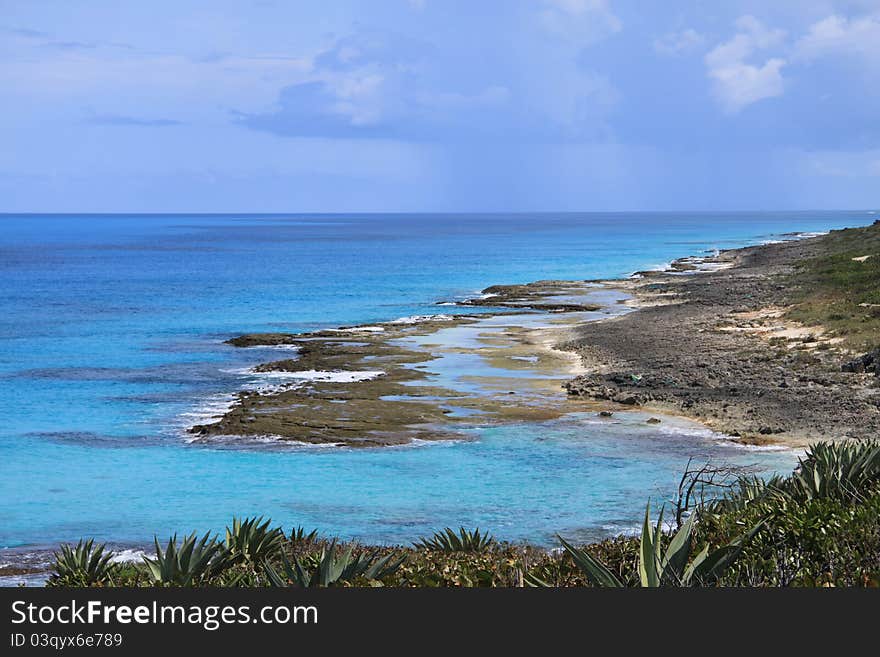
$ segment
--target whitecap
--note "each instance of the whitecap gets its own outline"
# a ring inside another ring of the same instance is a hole
[[[351,383],[369,380],[385,375],[384,371],[377,370],[365,371],[322,371],[316,370],[256,372],[248,369],[248,375],[271,380],[275,379],[297,381],[311,381],[345,383]]]
[[[738,442],[729,438],[728,438],[717,441],[721,446],[739,449],[746,451],[761,452],[778,452],[789,451],[793,448],[783,445],[774,444],[768,445],[754,445]]]
[[[415,315],[402,317],[391,321],[388,323],[398,325],[403,324],[408,325],[422,323],[432,321],[450,321],[454,319],[453,315],[443,314],[429,314],[425,315]]]
[[[186,442],[193,444],[199,444],[209,446],[233,448],[252,448],[256,446],[261,446],[298,451],[305,450],[321,450],[340,447],[344,444],[336,442],[314,443],[287,439],[281,436],[270,434],[248,435],[217,434],[209,436],[196,436],[187,438]]]
[[[385,327],[374,325],[365,325],[367,326],[347,327],[331,329],[327,329],[328,331],[346,333],[379,333],[385,331]]]
[[[615,537],[631,537],[640,535],[642,529],[641,525],[627,525],[605,524],[600,527],[604,531]]]
[[[784,445],[773,444],[771,445],[752,445],[739,442],[729,435],[703,427],[686,427],[672,425],[674,426],[661,426],[657,427],[657,431],[663,434],[675,436],[687,435],[711,440],[720,446],[744,451],[771,452],[789,451],[792,449]]]
[[[280,344],[262,344],[250,345],[243,347],[239,347],[239,349],[248,350],[274,350],[297,351],[301,350],[299,344],[278,343]]]
[[[145,555],[144,551],[140,549],[122,549],[113,552],[110,561],[113,563],[139,563]]]
[[[225,369],[220,371],[263,381],[282,380],[295,381],[318,381],[343,383],[365,381],[385,375],[384,371],[378,370],[356,371],[343,370],[333,371],[307,370],[289,371],[285,370],[265,371],[257,371],[254,367],[244,368]],[[245,389],[253,389],[246,386]]]
[[[641,269],[640,271],[645,272],[667,272],[671,270],[672,260],[664,263],[651,265]],[[643,275],[637,272],[635,272],[629,275],[629,279],[639,279],[643,278]]]
[[[199,405],[189,411],[180,414],[180,419],[185,421],[189,425],[194,425],[203,424],[218,419],[231,410],[237,400],[236,396],[232,393],[225,393],[221,394],[213,395],[202,400]]]

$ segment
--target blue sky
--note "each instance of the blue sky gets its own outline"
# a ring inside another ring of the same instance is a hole
[[[174,1],[0,0],[0,211],[228,211],[466,211],[876,208],[880,197],[880,0],[568,0]]]

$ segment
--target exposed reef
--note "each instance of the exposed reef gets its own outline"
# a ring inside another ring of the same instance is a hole
[[[284,441],[366,447],[401,444],[417,440],[463,438],[462,429],[478,420],[480,424],[551,419],[573,410],[561,386],[578,369],[576,357],[552,347],[574,325],[602,306],[595,302],[595,284],[545,281],[534,285],[512,286],[500,292],[494,309],[484,308],[480,314],[429,315],[376,324],[342,327],[303,334],[255,333],[232,337],[226,343],[236,348],[285,347],[288,357],[255,365],[248,374],[265,380],[255,389],[240,391],[230,409],[214,421],[190,428],[196,441],[211,441],[231,437],[258,437]],[[463,358],[470,364],[466,367],[456,367]],[[564,306],[565,316],[555,315]],[[463,300],[462,306],[476,305]]]
[[[526,284],[496,285],[484,289],[481,296],[457,302],[458,305],[469,306],[524,308],[549,312],[588,312],[600,310],[601,305],[589,302],[584,296],[584,288],[594,284],[587,281],[542,280]]]

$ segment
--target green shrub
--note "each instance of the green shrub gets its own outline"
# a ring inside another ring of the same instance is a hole
[[[292,530],[289,539],[292,544],[312,544],[317,542],[319,534],[317,528],[307,533],[304,527],[298,526]]]
[[[449,552],[483,552],[489,549],[496,543],[491,535],[482,532],[478,529],[470,530],[460,527],[458,533],[447,527],[429,537],[420,539],[414,543],[415,547],[430,550]]]
[[[105,544],[94,545],[94,540],[90,539],[86,541],[80,540],[75,547],[65,544],[60,547],[60,552],[54,553],[55,561],[52,568],[53,572],[46,583],[50,586],[79,587],[103,586],[111,583],[111,579],[116,567],[111,561],[112,553],[105,550]]]
[[[225,557],[229,565],[244,563],[253,567],[280,554],[285,542],[284,534],[280,527],[270,529],[271,520],[264,520],[260,517],[241,520],[233,517],[232,527],[226,527],[225,550]]]
[[[743,546],[761,527],[762,522],[752,528],[748,533],[721,547],[710,551],[709,544],[705,545],[702,550],[692,557],[694,530],[698,513],[692,513],[674,535],[666,539],[663,530],[663,511],[662,508],[655,527],[650,524],[650,502],[646,508],[640,542],[638,567],[640,587],[654,588],[664,586],[704,586],[714,584],[741,554]],[[575,547],[560,537],[562,546],[592,585],[599,587],[622,587],[626,584],[619,578],[600,560],[592,556],[588,550]],[[528,580],[531,585],[544,586],[549,584],[532,575]]]
[[[207,584],[211,578],[222,572],[227,565],[225,550],[208,532],[198,541],[195,532],[184,538],[178,547],[176,534],[169,540],[165,549],[160,546],[158,539],[154,539],[156,556],[152,559],[144,557],[148,577],[155,586],[177,586],[186,587]]]
[[[344,551],[337,549],[335,540],[319,554],[302,559],[294,555],[293,564],[282,554],[281,574],[268,562],[264,564],[265,575],[270,585],[278,587],[295,586],[304,588],[317,587],[343,586],[363,582],[373,585],[380,584],[382,580],[394,574],[406,559],[406,555],[398,556],[392,552],[382,556],[378,550],[362,551],[356,554],[351,547]]]
[[[795,499],[802,501],[827,498],[844,499],[856,499],[872,492],[880,482],[880,442],[873,440],[851,440],[831,443],[820,443],[810,446],[805,458],[801,459],[798,468],[787,481],[783,490]]]
[[[742,557],[736,565],[722,580],[726,585],[775,586],[832,584],[850,586],[875,585],[880,577],[880,493],[868,498],[854,501],[832,497],[818,498],[801,501],[787,495],[776,495],[739,510],[708,517],[705,528],[707,540],[721,540],[758,518],[764,519],[764,525],[744,549]]]

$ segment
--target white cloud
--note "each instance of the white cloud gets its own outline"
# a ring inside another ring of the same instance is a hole
[[[736,21],[738,32],[733,38],[720,44],[705,56],[707,73],[713,84],[713,93],[726,112],[735,113],[757,101],[782,95],[784,91],[784,84],[781,72],[786,63],[784,59],[776,57],[766,59],[763,63],[755,64],[747,61],[759,51],[779,46],[784,42],[786,34],[784,30],[767,28],[757,19],[751,16],[743,16]]]
[[[677,55],[682,54],[696,50],[703,46],[705,42],[705,37],[695,30],[690,28],[677,32],[669,33],[655,40],[653,45],[656,52],[663,55]]]
[[[813,24],[806,35],[799,39],[795,46],[795,57],[807,61],[823,56],[836,54],[852,56],[865,59],[874,64],[880,64],[880,13],[853,19],[832,15]]]
[[[620,20],[612,11],[607,0],[542,0],[543,7],[538,16],[539,23],[549,33],[555,37],[564,39],[580,45],[588,45],[621,30],[622,24]]]

